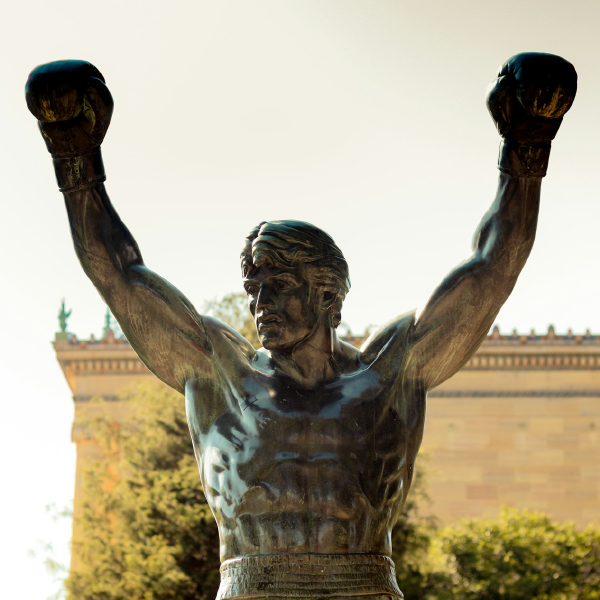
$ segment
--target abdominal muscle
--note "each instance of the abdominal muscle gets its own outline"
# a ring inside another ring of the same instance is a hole
[[[389,537],[389,512],[382,507],[375,508],[366,497],[357,475],[344,471],[332,461],[317,463],[294,460],[281,462],[269,470],[268,477],[257,480],[241,496],[230,518],[219,518],[222,560],[242,556],[295,553],[336,554],[370,553],[375,554],[390,554],[391,548]]]

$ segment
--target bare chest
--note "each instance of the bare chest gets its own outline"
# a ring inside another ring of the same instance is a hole
[[[374,372],[365,371],[310,390],[303,389],[289,381],[259,375],[245,381],[245,385],[230,402],[231,408],[222,412],[198,439],[201,457],[201,471],[207,495],[211,496],[215,507],[229,507],[237,513],[264,511],[267,505],[278,510],[294,506],[329,511],[325,504],[342,508],[346,501],[378,505],[394,494],[393,480],[399,481],[404,471],[407,443],[412,433],[398,397],[399,391],[392,386],[386,386]]]

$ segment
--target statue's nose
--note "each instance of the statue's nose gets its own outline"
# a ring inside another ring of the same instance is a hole
[[[257,298],[257,307],[271,307],[275,305],[273,294],[273,289],[269,285],[261,284]]]

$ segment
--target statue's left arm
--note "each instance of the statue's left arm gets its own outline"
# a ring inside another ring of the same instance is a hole
[[[542,178],[545,174],[552,140],[558,130],[564,114],[571,106],[576,90],[576,74],[572,64],[554,55],[528,53],[515,56],[505,63],[488,94],[488,107],[502,137],[499,160],[500,175],[496,198],[476,231],[472,255],[449,274],[435,291],[418,317],[414,327],[408,365],[413,375],[427,390],[435,387],[456,373],[472,356],[486,336],[501,307],[511,292],[532,248],[535,236]]]

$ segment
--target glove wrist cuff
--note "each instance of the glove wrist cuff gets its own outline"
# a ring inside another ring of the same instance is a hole
[[[59,190],[64,193],[73,192],[92,187],[99,183],[104,182],[106,178],[100,147],[96,147],[90,153],[76,156],[65,156],[53,155],[53,162]]]
[[[498,163],[498,167],[501,171],[517,177],[534,178],[540,178],[546,175],[551,145],[551,142],[545,142],[533,144],[524,143],[503,139],[500,145]]]

